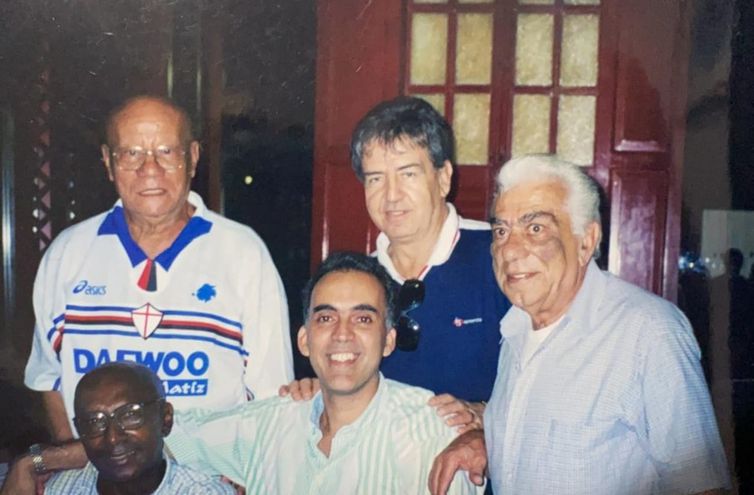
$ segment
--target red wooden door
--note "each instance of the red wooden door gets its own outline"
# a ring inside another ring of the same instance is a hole
[[[335,249],[372,250],[375,232],[365,211],[362,189],[350,169],[348,146],[351,131],[358,119],[377,102],[402,94],[416,94],[431,100],[453,125],[459,142],[458,187],[453,201],[465,216],[485,220],[497,168],[511,156],[531,151],[550,152],[578,159],[604,188],[609,202],[609,269],[624,278],[671,299],[675,299],[680,209],[680,174],[684,125],[688,24],[685,1],[677,0],[622,2],[618,0],[384,0],[380,2],[350,2],[319,0],[312,242],[313,264]],[[537,48],[538,40],[545,40],[544,67],[525,68],[530,58],[525,49]],[[584,45],[585,29],[594,29],[594,48]],[[489,37],[489,54],[474,44]],[[531,120],[539,119],[542,129],[531,131]],[[434,28],[426,38],[416,26]],[[588,62],[591,55],[593,65],[574,65],[574,59]],[[434,53],[426,55],[415,50],[418,45]],[[419,65],[431,74],[416,76]],[[530,31],[544,25],[545,35]],[[461,63],[469,53],[478,59]],[[587,52],[584,56],[573,53],[579,47]]]

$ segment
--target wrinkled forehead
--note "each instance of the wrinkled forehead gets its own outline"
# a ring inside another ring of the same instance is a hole
[[[122,140],[147,138],[158,138],[164,140],[180,142],[190,139],[188,125],[183,114],[174,108],[159,101],[145,100],[147,101],[137,101],[127,106],[113,116],[108,132],[108,142],[112,145],[120,144]]]
[[[376,277],[371,274],[360,271],[351,270],[347,271],[332,271],[320,279],[314,287],[312,294],[309,311],[313,311],[319,306],[326,305],[336,309],[350,309],[360,306],[372,306],[384,314],[386,305],[386,295],[383,287]]]
[[[374,137],[365,144],[362,155],[365,159],[375,154],[380,154],[389,153],[400,154],[409,151],[423,151],[428,153],[428,148],[422,139],[411,137],[405,134],[390,138]]]
[[[494,221],[505,221],[509,223],[513,223],[534,212],[548,212],[557,216],[568,216],[567,205],[567,191],[564,185],[556,181],[548,180],[536,181],[523,182],[501,192],[497,195],[494,206]]]
[[[145,402],[156,398],[154,386],[131,373],[122,373],[114,372],[97,376],[93,379],[80,383],[75,395],[74,408],[77,414],[89,411],[110,411],[129,403]]]

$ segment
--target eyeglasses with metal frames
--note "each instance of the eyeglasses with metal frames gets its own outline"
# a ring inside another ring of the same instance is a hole
[[[79,434],[83,438],[95,438],[104,435],[113,421],[122,431],[138,429],[145,423],[147,410],[150,406],[163,402],[164,398],[158,398],[150,401],[138,403],[130,403],[119,407],[111,413],[107,413],[100,411],[89,414],[83,417],[78,416],[74,418],[74,424]]]
[[[185,165],[184,157],[187,153],[185,149],[163,145],[151,149],[146,149],[139,147],[119,148],[113,151],[110,155],[115,159],[117,167],[123,170],[132,171],[139,169],[146,161],[147,156],[152,156],[158,165],[167,171],[173,171],[181,168]]]

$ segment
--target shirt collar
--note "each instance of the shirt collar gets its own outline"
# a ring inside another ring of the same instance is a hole
[[[336,435],[341,436],[358,431],[374,422],[378,415],[378,411],[387,394],[387,390],[388,386],[385,378],[380,371],[378,388],[374,396],[367,407],[357,420],[350,424],[345,426],[338,431]],[[319,391],[313,399],[312,409],[310,415],[310,423],[318,432],[320,428],[320,418],[324,411],[324,404],[321,391]]]
[[[599,307],[604,296],[608,276],[600,270],[593,259],[588,262],[587,270],[583,282],[576,295],[557,328],[553,330],[553,333],[569,325],[573,332],[585,332],[592,328],[591,319],[595,313],[594,308]],[[526,332],[532,329],[531,318],[523,309],[513,305],[500,322],[500,331],[504,338],[512,345],[519,347],[523,345]],[[572,325],[572,321],[578,323]]]
[[[578,325],[570,325],[574,328],[573,332],[586,332],[593,327],[592,321],[596,316],[595,308],[601,307],[606,291],[609,275],[605,273],[597,266],[596,262],[592,258],[589,262],[585,276],[581,286],[566,314],[566,319],[572,322],[578,323]]]
[[[195,209],[194,213],[172,244],[154,259],[162,266],[164,270],[168,270],[180,252],[192,241],[196,238],[207,233],[211,230],[212,223],[205,218],[207,210],[201,198],[197,193],[189,191],[188,201]],[[146,259],[146,255],[131,237],[126,220],[121,200],[119,199],[105,217],[98,230],[97,235],[116,235],[125,249],[131,263],[135,267]]]
[[[432,252],[428,261],[417,278],[423,279],[433,266],[441,265],[449,259],[460,237],[460,218],[454,206],[450,203],[446,203],[448,214],[444,222],[439,235]],[[393,279],[402,283],[405,281],[394,266],[388,252],[390,244],[390,240],[384,232],[380,232],[376,241],[376,255],[381,265],[385,267]]]

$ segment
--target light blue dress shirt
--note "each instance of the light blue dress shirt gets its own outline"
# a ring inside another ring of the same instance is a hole
[[[699,362],[700,352],[687,319],[673,304],[600,270],[592,260],[580,290],[562,321],[524,364],[520,359],[527,332],[531,331],[531,319],[521,308],[513,307],[500,323],[504,340],[495,385],[484,418],[491,481],[495,494],[658,494],[695,493],[729,485],[729,475],[707,386]]]
[[[151,495],[235,495],[235,491],[230,484],[221,482],[218,478],[194,471],[184,466],[179,465],[173,460],[167,459],[166,471],[161,483]],[[96,486],[99,471],[89,462],[84,468],[62,471],[55,474],[45,485],[44,495],[99,495]]]
[[[300,495],[311,494],[334,495],[404,495],[428,493],[428,474],[435,456],[457,436],[426,402],[433,395],[426,390],[381,378],[377,392],[367,408],[355,422],[340,429],[333,438],[329,457],[325,456],[317,446],[322,437],[319,422],[323,409],[322,396],[318,393],[312,401],[295,402],[288,398],[273,398],[251,402],[223,412],[189,410],[177,413],[175,426],[167,441],[169,448],[180,462],[210,472],[221,473],[246,487],[246,495]],[[458,472],[448,494],[467,494],[480,493],[464,473]]]

